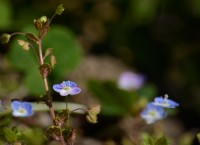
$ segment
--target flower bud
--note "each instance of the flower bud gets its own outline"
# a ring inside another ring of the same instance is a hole
[[[98,114],[99,114],[101,109],[101,105],[97,104],[95,105],[91,105],[89,110],[88,111],[89,113],[97,115]]]
[[[21,46],[22,50],[27,51],[30,49],[29,44],[29,43],[23,40],[17,40],[18,44]]]
[[[39,67],[40,73],[44,78],[48,76],[50,74],[51,70],[51,66],[50,65],[45,63],[46,64],[44,64]]]
[[[94,124],[97,123],[97,115],[89,113],[88,114],[86,117],[86,120],[90,123]]]
[[[56,63],[56,59],[54,55],[51,55],[50,60],[50,61],[52,68],[54,67]]]
[[[3,33],[0,37],[0,42],[3,44],[5,44],[9,42],[11,35],[6,33]]]
[[[42,16],[40,19],[40,22],[45,23],[47,22],[47,17],[46,16]]]
[[[56,12],[56,14],[61,15],[63,13],[64,9],[63,4],[61,4],[57,7]]]

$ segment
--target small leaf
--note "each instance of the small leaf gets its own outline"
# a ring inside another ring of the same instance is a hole
[[[28,38],[27,39],[37,44],[38,40],[37,36],[35,34],[31,33],[27,33],[24,35]]]
[[[45,52],[44,56],[43,60],[44,59],[49,55],[52,53],[53,48],[47,48]]]

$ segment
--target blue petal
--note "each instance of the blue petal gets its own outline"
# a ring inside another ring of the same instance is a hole
[[[33,113],[32,107],[31,103],[25,102],[23,102],[22,105],[23,107],[27,112],[26,116],[31,116]]]
[[[81,92],[81,89],[77,87],[75,87],[73,88],[69,91],[70,96],[71,95],[75,95]]]
[[[17,109],[21,107],[21,102],[19,101],[12,101],[11,104],[11,106],[13,110],[19,110]]]
[[[53,87],[54,91],[59,92],[63,89],[63,85],[62,87],[60,84],[57,84],[53,85]]]
[[[69,87],[76,87],[78,85],[74,82],[70,81],[65,81],[66,86]]]

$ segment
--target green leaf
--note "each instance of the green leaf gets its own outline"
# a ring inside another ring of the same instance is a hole
[[[13,142],[17,141],[17,137],[13,131],[9,128],[4,128],[3,133],[4,131],[5,140],[6,138],[7,142]]]
[[[0,3],[0,11],[1,9],[0,16],[0,28],[7,28],[9,27],[11,23],[11,19],[12,11],[10,3],[6,0],[1,0]]]
[[[150,135],[146,133],[142,133],[141,136],[142,141],[142,145],[155,145],[155,140],[156,142],[155,138],[151,137]]]
[[[51,29],[49,33],[44,39],[43,45],[45,49],[50,47],[53,48],[53,54],[54,54],[56,58],[56,62],[57,62],[52,72],[52,74],[59,78],[62,78],[68,72],[76,67],[80,61],[81,55],[81,48],[78,44],[73,33],[68,29],[64,27],[58,26],[53,26],[55,27],[51,27]]]
[[[23,138],[25,141],[27,145],[40,145],[44,144],[44,135],[42,130],[38,128],[30,128],[32,129],[28,128],[25,128],[23,131],[24,136],[23,137]]]
[[[94,97],[97,97],[101,103],[102,107],[102,109],[101,113],[105,115],[116,116],[120,116],[125,114],[129,112],[133,104],[133,102],[136,98],[133,93],[128,92],[123,90],[118,89],[118,87],[112,82],[106,82],[102,83],[95,81],[90,81],[88,84],[90,90],[94,95]]]
[[[44,84],[42,80],[42,78],[39,72],[38,68],[32,68],[32,71],[29,73],[28,73],[24,76],[23,81],[24,85],[28,88],[30,94],[36,95],[38,96],[43,93],[45,92]]]
[[[155,141],[155,145],[169,145],[168,142],[167,138],[165,136],[161,136],[163,137],[158,138],[156,142]]]

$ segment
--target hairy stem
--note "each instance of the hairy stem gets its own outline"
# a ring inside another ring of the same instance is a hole
[[[42,76],[43,80],[46,93],[47,97],[47,101],[46,103],[49,108],[50,114],[53,121],[54,125],[56,125],[55,120],[55,114],[52,104],[52,98],[49,91],[49,87],[48,84],[47,77]],[[42,38],[39,38],[38,41],[38,46],[40,65],[43,65],[44,63],[42,51]],[[59,137],[59,139],[62,145],[66,145],[65,141],[62,135]]]

